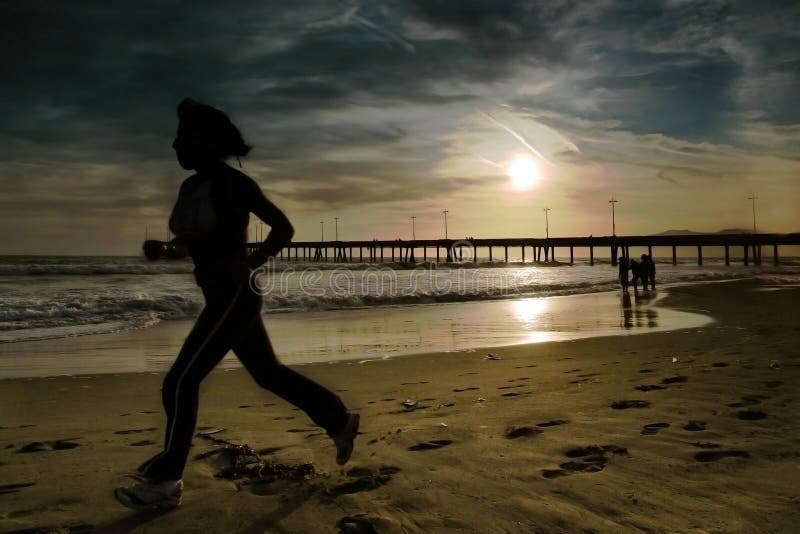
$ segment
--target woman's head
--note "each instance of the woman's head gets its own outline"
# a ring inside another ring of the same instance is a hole
[[[211,106],[186,98],[179,103],[177,110],[179,121],[178,132],[173,144],[179,162],[184,169],[192,169],[216,163],[232,156],[238,157],[247,155],[251,147],[244,142],[240,132],[232,123],[226,114]]]

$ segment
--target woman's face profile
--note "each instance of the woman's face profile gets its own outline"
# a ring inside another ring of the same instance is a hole
[[[177,159],[182,168],[189,170],[195,170],[205,162],[213,159],[210,155],[210,151],[204,142],[193,132],[180,122],[177,133],[172,145],[173,149],[175,150]]]

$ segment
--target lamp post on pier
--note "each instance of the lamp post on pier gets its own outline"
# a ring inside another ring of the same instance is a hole
[[[754,195],[756,194],[754,194],[747,198],[752,201],[753,226],[753,234],[757,233],[756,228],[756,222],[755,201],[759,198]]]
[[[449,212],[449,210],[443,210],[444,218],[445,236],[445,240],[449,239],[448,238],[447,221],[447,215]]]
[[[338,241],[338,222],[339,218],[337,217],[335,217],[335,240]]]
[[[615,223],[615,204],[619,201],[612,197],[613,198],[608,201],[611,205],[612,209],[612,236],[616,236]]]
[[[415,235],[415,222],[416,216],[411,216],[412,226],[412,240],[414,241],[416,240]]]
[[[543,210],[545,214],[546,220],[546,238],[549,239],[549,223],[548,212],[551,211],[551,208],[547,207],[546,206]]]
[[[321,229],[321,242],[324,242],[324,221],[320,221]]]

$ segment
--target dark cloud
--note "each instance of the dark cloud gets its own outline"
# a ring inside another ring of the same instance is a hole
[[[551,117],[568,117],[598,125],[591,136],[626,131],[636,135],[661,135],[689,142],[664,148],[682,157],[715,157],[701,142],[741,144],[732,134],[746,113],[757,113],[765,123],[790,125],[800,122],[800,35],[800,7],[796,2],[678,1],[585,2],[566,0],[427,0],[372,2],[242,0],[231,5],[210,0],[148,2],[33,2],[18,0],[5,3],[0,28],[0,53],[6,73],[0,105],[0,162],[7,209],[15,201],[33,211],[57,209],[58,199],[37,199],[19,184],[26,176],[7,166],[20,162],[42,162],[51,188],[63,188],[65,201],[81,207],[93,197],[128,214],[159,201],[165,205],[175,192],[168,185],[176,170],[170,145],[176,124],[175,104],[190,95],[226,110],[255,147],[251,160],[283,197],[308,206],[350,206],[425,199],[470,187],[469,179],[431,174],[468,113],[505,105],[551,111],[541,122],[565,131],[581,130]],[[617,146],[556,153],[555,160],[586,169],[591,163],[634,160]],[[81,185],[81,170],[63,165],[108,164],[107,178]],[[657,177],[671,185],[688,183],[693,171],[664,166]],[[144,164],[169,168],[169,178],[156,174],[128,178],[129,169]],[[138,197],[134,191],[149,179],[165,185],[148,196]],[[788,161],[797,158],[788,140],[781,152]],[[66,207],[62,211],[78,216],[81,211]]]
[[[522,67],[593,69],[566,88],[555,85],[550,92],[512,102],[579,114],[595,120],[614,118],[636,132],[655,132],[695,139],[715,136],[725,128],[739,96],[749,102],[768,91],[773,98],[753,104],[785,124],[797,120],[798,107],[791,104],[798,90],[800,38],[789,32],[774,32],[751,21],[797,20],[797,6],[783,3],[755,11],[748,3],[692,3],[650,2],[603,3],[466,0],[458,2],[421,0],[407,3],[365,4],[348,16],[352,4],[321,1],[299,5],[271,2],[239,2],[233,9],[214,2],[162,2],[148,5],[89,2],[80,5],[13,2],[7,7],[2,28],[3,62],[11,76],[4,87],[7,97],[0,105],[5,121],[4,133],[52,146],[68,143],[101,142],[97,149],[139,149],[152,152],[174,129],[174,105],[182,96],[193,95],[229,110],[233,114],[262,113],[275,123],[284,117],[359,103],[368,106],[431,105],[477,101],[486,95],[441,88],[470,82],[487,85],[514,77]],[[758,62],[753,79],[741,81],[743,60],[722,47],[732,39]],[[404,38],[405,27],[417,25],[446,33],[426,39]],[[589,94],[598,99],[593,109],[580,108],[576,102]]]

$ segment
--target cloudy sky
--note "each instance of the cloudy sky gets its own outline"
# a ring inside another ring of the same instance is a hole
[[[411,217],[415,215],[417,238],[443,238],[443,210],[447,208],[449,237],[513,237],[545,235],[544,207],[549,207],[550,236],[611,234],[610,197],[618,198],[616,224],[619,235],[655,233],[669,229],[705,231],[752,227],[751,195],[755,193],[758,230],[779,232],[800,231],[800,3],[649,0],[638,2],[449,0],[345,1],[39,2],[5,1],[0,26],[4,71],[0,129],[0,254],[59,253],[90,254],[137,254],[146,229],[161,237],[179,185],[186,173],[176,164],[171,146],[176,126],[175,105],[189,95],[227,111],[256,149],[241,163],[296,225],[296,240],[319,239],[321,220],[330,239],[338,216],[340,239],[411,238]]]

